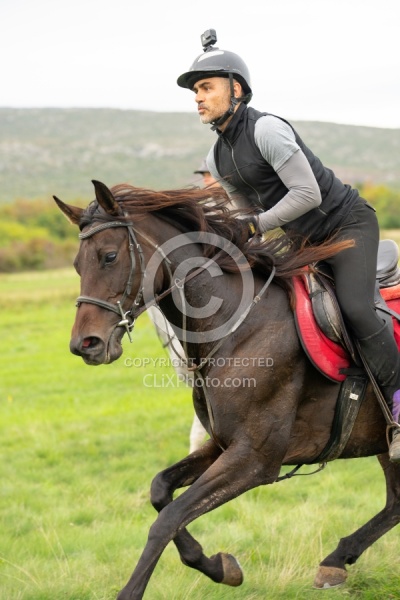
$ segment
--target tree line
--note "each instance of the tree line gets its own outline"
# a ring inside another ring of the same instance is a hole
[[[51,201],[42,199],[34,200],[18,199],[11,203],[0,205],[0,272],[7,273],[30,270],[38,270],[71,266],[78,247],[77,227],[72,226]],[[395,190],[383,185],[363,184],[357,186],[362,196],[376,209],[381,229],[400,229],[400,190]],[[87,202],[75,201],[76,205],[86,206]]]

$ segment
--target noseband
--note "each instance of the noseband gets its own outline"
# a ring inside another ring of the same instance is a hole
[[[134,327],[136,317],[134,308],[139,306],[143,295],[144,261],[143,251],[137,240],[131,223],[120,221],[112,221],[97,225],[85,232],[82,232],[78,235],[80,240],[88,239],[97,233],[107,229],[121,227],[126,227],[128,231],[131,267],[127,283],[121,299],[114,304],[100,299],[88,296],[78,296],[76,303],[77,308],[83,303],[92,304],[113,312],[120,316],[121,320],[117,323],[116,327],[124,327],[131,343],[132,342],[131,333]],[[135,249],[138,254],[141,274],[141,280],[137,294],[131,308],[125,312],[123,306],[131,292],[136,266]]]

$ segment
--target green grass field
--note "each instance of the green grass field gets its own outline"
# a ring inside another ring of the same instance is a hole
[[[192,412],[190,395],[185,388],[152,388],[142,385],[147,372],[164,373],[163,367],[126,367],[124,358],[153,358],[166,356],[145,314],[136,325],[133,344],[125,343],[124,357],[110,366],[90,367],[69,353],[68,345],[79,281],[72,270],[0,276],[1,373],[0,390],[0,479],[0,600],[112,600],[128,579],[138,559],[155,514],[148,500],[150,482],[157,472],[186,455]],[[383,507],[385,496],[383,475],[375,458],[352,461],[337,461],[315,476],[297,478],[268,487],[258,488],[196,521],[189,527],[210,555],[222,550],[235,554],[244,569],[245,581],[239,589],[219,586],[181,564],[173,544],[165,550],[144,597],[150,600],[268,600],[355,598],[375,600],[399,599],[399,533],[396,528],[380,540],[349,569],[348,584],[337,590],[319,592],[311,588],[319,561],[335,548],[340,538],[351,533]]]

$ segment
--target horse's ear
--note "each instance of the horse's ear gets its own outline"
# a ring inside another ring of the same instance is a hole
[[[53,198],[60,209],[72,224],[78,225],[80,221],[82,213],[83,213],[83,209],[75,206],[68,205],[63,202],[54,195]]]
[[[106,185],[99,181],[91,180],[95,188],[96,199],[99,205],[109,214],[113,216],[117,216],[121,214],[121,210],[119,206],[112,193]]]

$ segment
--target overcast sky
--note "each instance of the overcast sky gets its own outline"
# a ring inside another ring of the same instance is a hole
[[[202,52],[200,33],[209,28],[217,29],[218,46],[240,54],[250,69],[254,94],[252,105],[259,110],[268,111],[292,120],[316,120],[381,127],[400,128],[400,0],[209,0],[205,2],[186,0],[0,0],[0,107],[105,107],[159,111],[193,111],[193,118],[197,119],[193,93],[176,86],[176,78],[189,68],[195,57]]]

